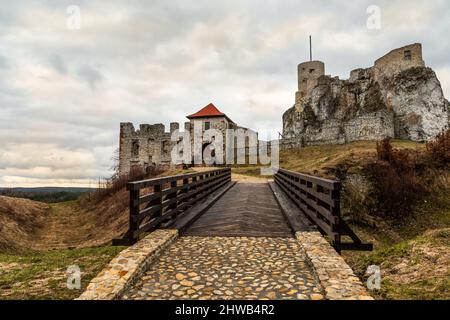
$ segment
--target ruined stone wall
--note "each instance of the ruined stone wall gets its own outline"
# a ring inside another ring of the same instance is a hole
[[[170,155],[173,145],[170,132],[165,132],[165,126],[162,124],[156,124],[152,125],[146,124],[141,124],[138,130],[135,129],[132,123],[120,123],[120,130],[119,157],[119,174],[127,174],[133,166],[140,166],[144,168],[158,164],[170,165],[171,159]],[[171,130],[177,128],[177,124],[171,124]]]
[[[171,136],[174,131],[180,129],[179,123],[170,123],[170,132],[165,132],[165,126],[162,124],[157,124],[151,125],[142,123],[136,131],[132,123],[121,123],[120,128],[119,161],[119,172],[121,175],[128,174],[133,166],[139,166],[145,169],[150,167],[159,166],[169,167],[173,166],[171,156],[172,150],[176,142],[171,142]],[[200,139],[205,138],[203,135],[206,129],[206,123],[209,123],[209,129],[216,129],[221,132],[224,145],[223,152],[224,157],[226,153],[225,145],[226,137],[226,129],[235,129],[249,130],[246,128],[241,127],[230,121],[225,117],[212,117],[210,118],[193,119],[184,124],[184,130],[179,130],[182,132],[189,132],[191,139],[191,151],[194,152],[194,128],[197,123],[202,129]],[[249,142],[247,138],[244,147],[245,155],[249,156]],[[212,139],[202,141],[202,153],[204,146],[210,144]],[[234,149],[234,154],[237,155],[237,150],[239,146],[235,142]]]
[[[422,45],[417,43],[410,45],[404,47],[393,50],[384,56],[374,62],[374,75],[376,81],[382,81],[383,78],[388,77],[392,77],[405,70],[415,67],[425,67],[425,63],[422,57]]]
[[[311,145],[332,144],[342,144],[362,140],[380,140],[386,137],[394,137],[394,125],[393,114],[387,110],[379,110],[374,112],[362,114],[348,120],[342,119],[328,119],[321,122],[320,126],[305,126],[300,132],[299,128],[293,130],[282,139],[281,144],[282,149],[298,148]],[[293,121],[286,118],[290,117],[295,117],[296,110],[292,107],[285,115],[285,121]]]

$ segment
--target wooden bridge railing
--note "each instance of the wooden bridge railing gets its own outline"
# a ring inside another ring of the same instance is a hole
[[[277,184],[296,205],[317,227],[321,233],[328,236],[333,247],[339,252],[342,250],[372,250],[372,244],[364,244],[342,219],[340,211],[340,199],[341,183],[338,181],[331,180],[281,169],[280,168],[274,177]],[[340,240],[342,235],[347,235],[352,239],[353,243],[344,243]]]
[[[116,245],[130,245],[136,242],[141,234],[152,231],[164,224],[169,224],[175,220],[178,215],[212,193],[231,180],[231,168],[223,168],[209,171],[158,178],[127,183],[127,189],[130,194],[130,210],[129,229],[123,239],[116,239],[112,241]]]

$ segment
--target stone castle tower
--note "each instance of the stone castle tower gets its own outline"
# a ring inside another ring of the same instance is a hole
[[[318,85],[318,78],[325,75],[325,64],[321,61],[309,61],[307,62],[303,62],[298,65],[298,90],[296,93],[296,100],[295,98],[296,103],[300,103],[301,99],[310,97],[313,88]]]

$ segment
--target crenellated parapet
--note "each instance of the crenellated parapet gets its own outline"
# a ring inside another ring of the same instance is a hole
[[[174,144],[171,140],[171,135],[175,130],[179,130],[179,123],[174,122],[170,124],[170,131],[166,132],[164,124],[140,124],[139,129],[135,130],[133,123],[120,123],[119,170],[120,174],[127,174],[133,166],[139,166],[145,169],[157,165],[171,165],[171,151]]]

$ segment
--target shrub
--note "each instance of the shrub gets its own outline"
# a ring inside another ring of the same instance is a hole
[[[373,182],[374,190],[374,196],[377,200],[379,213],[397,218],[402,218],[410,212],[413,206],[426,192],[426,190],[420,178],[411,170],[398,171],[389,162],[378,161],[371,164],[366,168]]]
[[[371,198],[372,187],[369,181],[364,176],[357,174],[353,174],[347,176],[343,184],[342,203],[342,212],[343,216],[348,217],[354,223],[362,225],[372,225],[372,220],[370,216],[370,209],[374,204],[373,198]]]
[[[446,131],[442,131],[434,140],[429,141],[426,145],[426,149],[428,154],[431,158],[437,164],[442,166],[446,166],[450,164],[450,128]]]
[[[162,172],[161,170],[155,167],[148,167],[145,171],[142,166],[133,166],[130,170],[129,174],[117,176],[117,175],[103,182],[103,186],[99,186],[99,189],[93,193],[88,195],[88,202],[92,201],[98,202],[103,200],[106,198],[111,196],[124,189],[127,183],[146,179],[156,176]],[[83,201],[86,201],[86,197],[84,197]]]
[[[391,137],[387,137],[382,140],[378,142],[376,148],[377,152],[377,156],[379,160],[386,161],[390,162],[392,160],[393,156],[393,148],[391,144]]]
[[[389,139],[385,139],[377,144],[377,160],[366,165],[365,170],[373,183],[373,196],[376,200],[376,213],[399,219],[405,217],[408,213],[412,211],[412,207],[427,193],[427,185],[425,176],[420,174],[425,166],[423,158],[418,151],[407,149],[395,150],[392,146]]]

